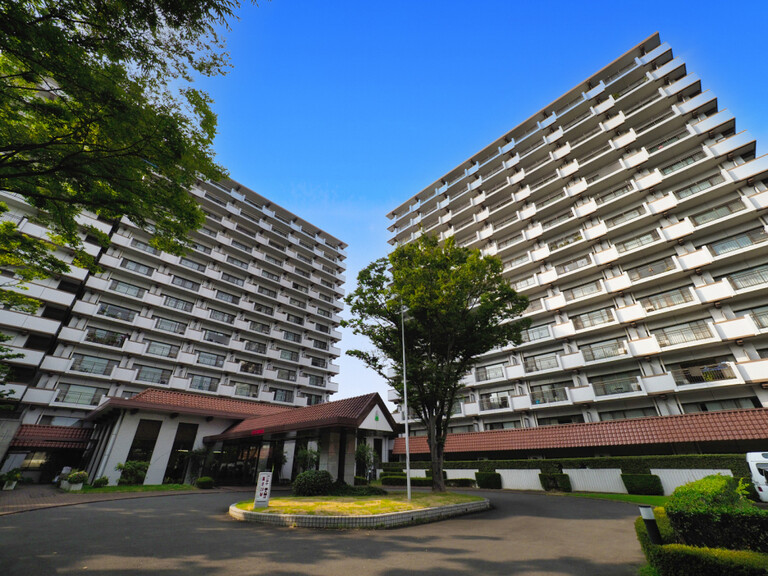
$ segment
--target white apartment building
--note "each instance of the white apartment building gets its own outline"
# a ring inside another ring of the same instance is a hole
[[[43,302],[35,315],[0,309],[0,332],[11,335],[10,348],[25,355],[12,361],[11,377],[2,389],[13,390],[18,402],[16,412],[0,412],[0,461],[20,425],[75,427],[107,397],[130,398],[149,386],[300,407],[326,402],[339,386],[332,379],[338,372],[339,313],[342,308],[346,244],[233,180],[217,183],[201,182],[191,190],[208,217],[203,228],[193,234],[194,246],[183,258],[160,252],[149,245],[149,236],[125,220],[115,223],[84,215],[81,220],[110,235],[113,244],[105,251],[84,234],[85,249],[96,257],[103,272],[94,275],[74,266],[68,275],[28,284],[28,294]],[[48,231],[34,222],[29,206],[13,195],[0,195],[11,209],[2,219],[14,219],[24,233],[41,237]],[[38,457],[30,450],[26,460]]]
[[[522,344],[488,352],[465,379],[466,390],[455,410],[454,433],[768,406],[768,218],[768,156],[755,157],[756,144],[746,131],[737,131],[734,115],[730,113],[657,35],[652,36],[391,211],[391,245],[405,244],[423,234],[454,237],[459,244],[502,259],[506,278],[531,301],[524,316],[532,321]]]

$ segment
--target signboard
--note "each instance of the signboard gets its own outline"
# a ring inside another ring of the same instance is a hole
[[[255,496],[254,504],[254,508],[268,507],[269,499],[271,490],[272,472],[261,472],[259,474]]]

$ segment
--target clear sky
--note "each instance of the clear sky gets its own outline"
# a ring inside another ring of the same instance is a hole
[[[758,154],[763,154],[768,137],[768,44],[765,40],[768,2],[757,0],[730,2],[608,1],[392,0],[385,2],[326,0],[260,0],[259,6],[244,5],[226,38],[234,68],[228,76],[200,83],[214,98],[220,129],[215,146],[218,158],[233,178],[348,243],[346,292],[353,290],[358,270],[389,251],[386,213],[656,31],[701,79],[703,88],[716,93],[720,107],[734,111],[738,130],[748,129],[758,141]],[[387,385],[355,359],[342,356],[337,399],[377,391],[386,399]],[[367,347],[345,331],[340,348]]]

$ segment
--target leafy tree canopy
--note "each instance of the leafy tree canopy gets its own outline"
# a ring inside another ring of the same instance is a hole
[[[463,386],[461,381],[477,358],[495,347],[511,342],[520,343],[521,331],[528,326],[528,320],[513,320],[527,308],[527,297],[517,294],[502,276],[502,262],[494,257],[483,257],[479,251],[456,246],[452,237],[441,244],[435,237],[422,236],[416,241],[397,248],[388,257],[376,260],[358,274],[358,287],[346,299],[353,318],[343,323],[356,333],[366,336],[376,349],[372,351],[352,350],[347,353],[358,358],[381,375],[403,396],[403,345],[402,330],[404,325],[406,377],[409,408],[425,426],[432,459],[433,490],[445,490],[442,475],[443,452],[453,406]]]

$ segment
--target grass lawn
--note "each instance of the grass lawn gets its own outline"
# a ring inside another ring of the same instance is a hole
[[[634,495],[626,494],[591,493],[563,493],[564,496],[611,500],[654,506],[664,506],[669,497],[665,496]]]
[[[164,484],[160,485],[134,485],[112,486],[108,486],[97,488],[92,487],[88,485],[84,485],[80,493],[111,493],[134,492],[174,491],[187,490],[197,490],[196,486],[185,484]]]
[[[428,508],[482,500],[481,497],[463,494],[451,493],[438,493],[412,493],[412,500],[408,502],[406,493],[392,493],[385,496],[343,497],[324,496],[312,497],[279,497],[270,499],[268,508],[257,509],[258,512],[281,514],[322,515],[336,515],[351,516],[381,514]],[[249,500],[237,503],[238,508],[248,511],[253,511],[253,501]]]

